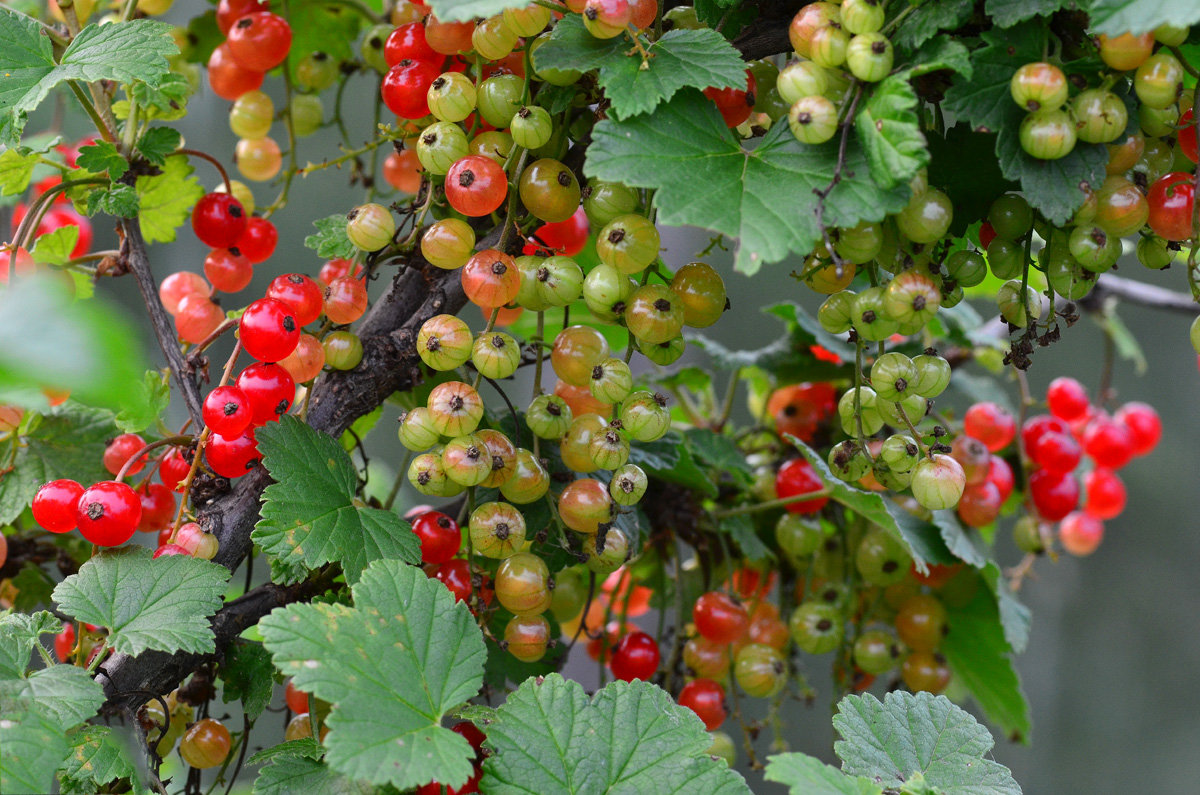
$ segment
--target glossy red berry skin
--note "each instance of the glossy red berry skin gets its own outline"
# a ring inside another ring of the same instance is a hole
[[[982,441],[990,452],[996,452],[1004,448],[1013,440],[1016,430],[1015,420],[1009,412],[995,403],[983,402],[972,405],[964,414],[964,431],[967,435]]]
[[[292,273],[280,275],[271,281],[266,290],[266,297],[277,300],[290,307],[299,325],[306,326],[319,318],[322,312],[324,291],[316,281],[303,274]]]
[[[78,528],[85,539],[98,546],[116,546],[126,543],[136,530],[141,518],[142,507],[140,498],[127,484],[110,481],[102,481],[85,490],[80,496],[77,503]]]
[[[242,17],[254,12],[267,10],[269,3],[258,0],[219,0],[216,11],[216,22],[222,35],[227,35],[235,22]]]
[[[254,417],[248,396],[239,387],[226,385],[215,388],[206,397],[202,408],[205,425],[213,432],[226,437],[238,436],[249,426]]]
[[[258,89],[262,85],[264,73],[246,69],[234,59],[227,42],[222,42],[213,51],[207,64],[209,83],[215,94],[223,99],[234,101],[247,92]]]
[[[987,481],[991,483],[997,487],[1002,502],[1007,501],[1013,490],[1015,485],[1014,475],[1012,469],[1005,459],[994,455],[990,457],[987,477]]]
[[[227,41],[231,55],[238,64],[251,71],[266,72],[282,63],[286,57],[292,43],[292,32],[289,24],[284,18],[267,11],[258,11],[239,18],[230,28]]]
[[[1028,452],[1032,460],[1049,471],[1063,473],[1069,473],[1077,467],[1082,457],[1082,449],[1073,436],[1053,431],[1049,431],[1040,435],[1033,449]]]
[[[438,511],[430,511],[413,519],[411,527],[421,543],[422,563],[442,564],[453,559],[461,547],[462,536],[460,527],[452,517]]]
[[[172,490],[161,484],[155,483],[150,483],[137,490],[142,508],[141,519],[137,528],[140,532],[158,532],[169,525],[174,516],[176,504]]]
[[[1147,194],[1149,213],[1147,224],[1157,235],[1169,241],[1183,241],[1191,237],[1195,197],[1193,175],[1180,172],[1172,172],[1156,180]]]
[[[1126,425],[1105,417],[1099,417],[1090,423],[1084,433],[1083,440],[1084,451],[1090,456],[1097,465],[1115,470],[1125,466],[1134,456],[1134,446],[1133,435]]]
[[[1110,470],[1102,468],[1096,468],[1086,474],[1083,479],[1085,499],[1085,511],[1089,516],[1103,520],[1115,518],[1125,509],[1127,495],[1125,485],[1118,475]]]
[[[545,251],[561,254],[570,257],[577,255],[583,250],[587,243],[589,231],[589,225],[585,209],[581,206],[571,217],[564,221],[544,224],[536,229],[532,237],[536,239],[525,242],[522,253],[527,255]]]
[[[747,69],[746,76],[746,89],[726,88],[721,89],[713,88],[706,88],[703,92],[709,99],[713,101],[727,126],[731,128],[739,126],[749,118],[755,103],[755,80],[751,72]]]
[[[693,621],[699,634],[711,642],[722,645],[732,643],[742,638],[746,633],[749,626],[749,616],[746,607],[727,594],[719,591],[711,591],[698,598],[693,609]]]
[[[254,358],[264,362],[276,362],[286,357],[296,349],[302,329],[293,311],[287,304],[272,298],[264,298],[251,303],[246,309],[239,322],[239,335],[244,349]]]
[[[191,556],[188,550],[177,544],[169,543],[158,546],[152,555],[152,559],[157,559],[161,557],[180,556]]]
[[[244,369],[237,378],[236,385],[246,396],[252,413],[250,427],[254,427],[273,421],[277,421],[290,407],[295,397],[295,383],[291,375],[282,367],[276,364],[256,363]]]
[[[230,194],[222,193],[210,193],[199,199],[192,212],[192,223],[193,231],[200,240],[212,248],[234,248],[245,230],[247,223],[246,213],[240,202]]]
[[[410,22],[398,26],[388,37],[384,45],[384,59],[391,68],[405,59],[433,62],[440,66],[444,59],[443,55],[435,51],[427,42],[425,32],[425,25],[419,22]]]
[[[111,474],[116,475],[134,454],[138,453],[145,445],[145,440],[137,434],[121,434],[113,439],[107,446],[102,457],[102,462],[105,468]],[[129,466],[125,474],[131,475],[136,474],[143,469],[148,457],[144,455]]]
[[[1090,405],[1086,390],[1082,384],[1073,378],[1064,376],[1054,379],[1047,388],[1047,404],[1052,415],[1066,421],[1071,422],[1086,414]]]
[[[1027,455],[1031,455],[1036,446],[1037,442],[1043,434],[1051,431],[1066,434],[1071,434],[1070,428],[1067,423],[1060,419],[1049,415],[1037,415],[1027,420],[1021,430],[1021,441]]]
[[[230,440],[215,434],[209,437],[205,451],[205,455],[210,467],[220,476],[228,478],[235,478],[245,474],[261,464],[261,456],[258,451],[253,428]]]
[[[432,576],[448,588],[455,597],[456,601],[468,601],[473,590],[469,565],[466,560],[458,559],[452,559],[438,566]]]
[[[1156,447],[1162,437],[1162,422],[1156,410],[1150,405],[1140,402],[1130,402],[1118,409],[1113,419],[1128,429],[1132,438],[1133,452],[1135,456],[1146,455]]]
[[[610,668],[615,678],[625,681],[632,681],[636,679],[649,680],[658,669],[660,660],[660,651],[657,643],[653,637],[643,632],[632,632],[623,637],[612,652]]]
[[[84,493],[83,485],[67,478],[48,482],[40,487],[34,497],[31,507],[34,519],[43,529],[53,533],[65,533],[76,528],[78,520],[77,506],[79,497]]]
[[[796,458],[785,463],[776,475],[775,488],[777,498],[783,499],[811,492],[819,491],[824,488],[824,484],[811,465],[803,458]],[[788,503],[786,510],[793,513],[815,513],[828,503],[828,496]]]
[[[267,260],[273,254],[278,242],[278,233],[274,224],[270,221],[260,217],[254,216],[247,219],[247,225],[236,246],[247,259],[253,264],[258,264]]]
[[[1079,484],[1072,475],[1064,473],[1056,473],[1045,470],[1039,470],[1029,475],[1029,493],[1038,514],[1050,521],[1058,521],[1075,509],[1079,499]]]
[[[481,155],[468,155],[455,162],[446,174],[445,187],[447,200],[453,208],[467,216],[478,217],[490,214],[502,205],[507,195],[508,185],[505,174],[501,166],[489,158]]]
[[[159,465],[159,477],[163,484],[173,491],[177,489],[187,475],[190,469],[190,465],[178,448],[172,448],[163,458]]]
[[[682,689],[677,700],[680,706],[689,707],[704,723],[707,730],[713,731],[719,728],[724,722],[727,716],[724,700],[724,688],[718,683],[710,679],[700,678],[687,683]]]
[[[428,96],[429,87],[441,72],[440,64],[430,61],[403,59],[389,69],[381,84],[381,96],[386,106],[400,118],[414,120],[429,115]]]

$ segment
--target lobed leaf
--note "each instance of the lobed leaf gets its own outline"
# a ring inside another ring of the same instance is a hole
[[[29,710],[5,710],[0,716],[0,773],[0,793],[47,793],[53,791],[55,771],[68,753],[66,736],[50,713],[34,705]]]
[[[206,192],[193,175],[194,170],[185,155],[174,155],[166,158],[160,175],[138,177],[135,186],[139,204],[138,215],[143,234],[148,243],[175,241],[176,230],[188,220],[192,208]]]
[[[812,756],[797,752],[776,754],[768,758],[764,779],[786,785],[792,795],[882,795],[882,788],[863,776],[850,776]]]
[[[1115,36],[1128,32],[1135,34],[1150,32],[1161,25],[1169,24],[1181,27],[1188,27],[1200,21],[1200,6],[1188,0],[1140,0],[1134,3],[1127,0],[1091,0],[1082,4],[1088,11],[1093,32]]]

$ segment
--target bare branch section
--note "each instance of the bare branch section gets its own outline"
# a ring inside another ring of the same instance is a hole
[[[1154,285],[1107,273],[1099,276],[1096,286],[1090,294],[1079,302],[1085,306],[1089,306],[1111,296],[1119,299],[1123,302],[1145,307],[1192,315],[1200,315],[1200,307],[1189,294],[1174,291]]]
[[[124,236],[122,248],[131,270],[138,284],[159,344],[183,396],[194,425],[198,428],[203,426],[200,394],[197,384],[185,362],[179,348],[173,324],[159,297],[158,288],[151,273],[146,244],[137,218],[121,219],[120,225]]]

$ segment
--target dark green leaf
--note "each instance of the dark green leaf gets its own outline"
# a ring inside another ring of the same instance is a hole
[[[114,407],[118,405],[128,384],[139,379],[144,368],[139,339],[123,316],[98,299],[74,301],[56,279],[30,277],[0,294],[0,389],[39,388],[49,385],[70,390],[77,399],[95,405]]]
[[[129,167],[129,163],[120,153],[112,142],[100,140],[93,144],[87,145],[80,148],[77,160],[77,166],[97,175],[106,173],[110,179],[115,181],[125,174]]]
[[[160,166],[165,164],[166,157],[179,147],[182,139],[180,134],[177,130],[167,127],[151,127],[137,141],[136,148],[148,162]]]
[[[954,556],[976,568],[980,568],[987,564],[987,555],[977,530],[963,525],[954,510],[933,511],[933,523],[938,528],[947,547]]]
[[[854,119],[858,138],[867,156],[871,176],[880,187],[887,189],[908,183],[929,161],[929,154],[916,111],[918,103],[916,94],[909,82],[909,72],[900,72],[886,78],[876,85]]]
[[[135,186],[139,201],[139,219],[144,236],[148,242],[172,242],[175,238],[176,230],[188,220],[191,209],[204,194],[204,189],[192,175],[194,170],[185,155],[166,157],[161,174],[154,176],[138,176]]]
[[[312,224],[318,229],[317,233],[306,237],[304,241],[305,246],[315,251],[319,257],[326,259],[339,258],[349,258],[354,256],[356,249],[347,236],[346,231],[346,218],[344,214],[338,214],[315,220]]]
[[[74,225],[67,225],[41,235],[36,239],[35,244],[30,253],[35,262],[60,266],[65,264],[70,258],[79,236],[79,227]],[[3,264],[7,268],[7,260]]]
[[[1072,4],[1067,0],[986,0],[984,8],[985,12],[997,27],[1007,28],[1036,16],[1048,16],[1061,9]]]
[[[335,771],[321,760],[298,754],[283,754],[273,757],[268,765],[264,767],[254,782],[253,795],[294,795],[298,793],[320,793],[324,795],[372,795],[380,790],[369,784],[354,781]]]
[[[30,709],[5,712],[0,718],[0,771],[0,793],[47,793],[53,791],[54,773],[68,753],[66,735],[47,711],[34,704]],[[0,21],[6,16],[0,12]]]
[[[274,686],[274,669],[270,655],[261,644],[238,640],[227,650],[218,673],[223,684],[222,699],[225,703],[241,701],[248,720],[256,721],[271,700]]]
[[[903,50],[914,50],[935,37],[943,30],[950,31],[959,28],[971,18],[974,10],[974,0],[929,0],[917,6],[899,27],[893,39],[894,45]]]
[[[14,610],[28,612],[50,604],[51,600],[51,593],[55,583],[40,566],[27,561],[20,571],[10,581],[11,585],[17,592],[12,603]]]
[[[740,475],[744,480],[750,477],[752,470],[744,454],[730,436],[718,433],[706,428],[690,428],[684,431],[684,437],[694,457],[699,461],[707,464],[719,472]]]
[[[556,115],[565,111],[571,107],[579,89],[576,85],[558,86],[547,83],[543,83],[537,93],[536,98],[537,103],[551,114]]]
[[[139,210],[139,198],[136,190],[133,186],[117,183],[108,188],[98,188],[88,193],[87,208],[87,215],[91,216],[101,212],[114,217],[131,218],[137,215]]]
[[[95,793],[118,778],[136,780],[138,773],[130,759],[126,749],[132,746],[132,737],[120,739],[110,727],[88,725],[70,735],[70,753],[59,772],[63,793]],[[135,786],[135,791],[140,793],[146,791],[143,786]]]
[[[818,759],[803,753],[793,752],[770,756],[764,776],[766,780],[784,784],[792,795],[881,795],[883,788],[860,776],[849,776],[836,768],[823,763]]]
[[[747,513],[726,518],[720,520],[719,527],[722,531],[728,533],[741,551],[744,558],[751,563],[775,558],[774,554],[758,535],[753,519]]]
[[[287,63],[294,77],[297,64],[306,56],[315,52],[323,52],[336,63],[354,60],[357,55],[353,45],[365,20],[362,14],[351,6],[319,0],[290,0],[286,14],[293,33],[292,42]]]
[[[834,727],[842,739],[835,743],[835,752],[843,761],[843,771],[853,775],[862,775],[888,788],[899,788],[916,772],[922,773],[927,784],[947,795],[1019,795],[1020,790],[1007,768],[987,758],[995,743],[988,731],[944,696],[897,691],[886,694],[883,702],[870,695],[843,697],[833,721]]]
[[[1083,184],[1098,189],[1105,179],[1108,156],[1106,145],[1078,143],[1065,157],[1054,160],[1041,160],[1028,155],[1021,146],[1019,138],[1019,125],[1025,114],[1015,104],[1010,102],[1004,125],[1000,128],[996,148],[996,156],[1004,178],[1019,182],[1023,193],[1033,208],[1040,211],[1052,224],[1065,225],[1084,201]]]
[[[914,77],[932,72],[946,70],[954,72],[968,79],[973,75],[974,68],[971,62],[968,50],[961,42],[945,38],[939,38],[921,47],[912,57],[913,66],[908,70]]]
[[[105,699],[102,686],[82,668],[67,664],[58,664],[39,669],[24,678],[0,679],[0,713],[38,708],[64,732],[94,716]]]
[[[208,618],[219,609],[229,576],[229,570],[214,563],[187,556],[169,556],[151,560],[151,550],[143,547],[130,547],[101,553],[82,566],[78,573],[67,578],[54,589],[53,596],[62,612],[75,619],[109,628],[108,645],[116,651],[134,655],[151,649],[169,652],[182,651],[209,653],[214,650],[213,633]]]
[[[340,563],[348,579],[353,582],[372,559],[397,558],[416,564],[420,559],[419,543],[406,522],[393,512],[367,507],[356,498],[357,473],[348,455],[335,440],[289,415],[263,428],[256,434],[264,464],[276,482],[266,487],[261,517],[250,537],[268,553],[288,565],[302,564],[311,569],[335,561]]]
[[[1139,34],[1152,31],[1160,25],[1169,24],[1181,27],[1188,27],[1200,21],[1200,6],[1188,0],[1140,0],[1134,3],[1127,0],[1092,0],[1083,4],[1088,11],[1093,32],[1114,36],[1126,33]]]
[[[495,752],[485,760],[481,790],[498,795],[525,793],[575,793],[579,795],[612,792],[651,792],[661,795],[684,792],[721,795],[750,792],[741,776],[705,753],[712,742],[694,714],[678,706],[664,690],[642,680],[610,683],[589,700],[580,684],[553,673],[543,679],[527,679],[497,711],[487,730],[487,745]],[[596,744],[603,737],[602,749]]]
[[[648,46],[649,59],[645,60],[630,45],[624,37],[603,40],[593,37],[583,25],[581,16],[569,15],[555,25],[549,41],[534,53],[536,68],[572,69],[582,71],[599,70],[598,83],[611,103],[611,116],[620,119],[648,112],[683,88],[745,87],[745,64],[740,55],[724,37],[712,30],[672,30]]]
[[[0,678],[21,678],[25,676],[35,646],[43,635],[59,633],[62,626],[60,621],[47,611],[41,611],[32,614],[6,612],[0,619]]]
[[[215,48],[226,40],[226,36],[221,31],[216,22],[215,9],[206,9],[203,14],[194,14],[189,20],[186,27],[187,39],[189,45],[184,52],[189,62],[200,64],[206,64]]]
[[[931,160],[928,171],[929,183],[945,191],[955,207],[950,233],[956,236],[962,236],[974,219],[985,217],[993,201],[1002,194],[1019,187],[1017,183],[1006,180],[1001,172],[995,156],[997,135],[973,132],[966,124],[958,124],[947,131],[945,139],[933,133],[928,138]],[[961,168],[963,162],[971,162],[971,168]]]
[[[996,601],[988,588],[980,587],[971,602],[962,606],[947,606],[948,633],[940,645],[940,651],[946,658],[957,680],[969,690],[988,720],[1010,739],[1028,742],[1030,729],[1029,708],[1011,658],[1011,648],[1005,638]]]
[[[993,29],[982,34],[985,46],[972,53],[974,72],[969,78],[959,75],[946,95],[945,110],[956,118],[967,121],[973,128],[986,128],[985,131],[996,132],[1010,122],[1012,110],[1021,111],[1012,100],[1010,86],[1011,78],[1018,68],[1027,63],[1041,60],[1048,31],[1047,27],[1034,23],[1027,23],[1010,30]]]
[[[163,373],[155,370],[147,370],[141,380],[130,385],[128,392],[115,419],[117,425],[124,433],[137,433],[151,426],[168,408],[171,394],[170,386]]]
[[[1029,609],[1017,599],[1002,574],[998,565],[994,562],[989,562],[980,573],[996,598],[1005,638],[1015,653],[1021,653],[1026,649],[1031,623],[1031,614]]]
[[[780,261],[791,252],[807,254],[819,238],[814,190],[824,190],[832,180],[837,159],[838,141],[819,146],[805,146],[795,139],[786,125],[775,125],[752,152],[735,141],[712,103],[697,91],[683,90],[649,116],[640,116],[621,122],[609,119],[596,124],[585,165],[587,175],[640,187],[655,188],[659,222],[669,226],[700,226],[740,240],[735,265],[741,273],[752,274],[764,263]],[[909,192],[905,186],[882,192],[869,177],[865,155],[853,141],[848,147],[842,177],[825,201],[824,222],[832,226],[853,226],[863,220],[876,221],[904,206]]]
[[[329,604],[295,604],[274,611],[260,623],[263,639],[277,666],[292,677],[296,687],[334,704],[327,721],[326,760],[333,769],[355,779],[407,789],[435,779],[448,786],[460,787],[472,773],[472,751],[465,739],[441,725],[445,713],[478,694],[486,651],[483,640],[465,603],[455,602],[448,590],[415,567],[394,559],[372,562],[352,589],[355,607]]]

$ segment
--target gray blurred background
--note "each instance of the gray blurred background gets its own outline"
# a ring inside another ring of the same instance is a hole
[[[1195,674],[1200,658],[1200,635],[1194,613],[1200,605],[1200,546],[1193,506],[1200,474],[1196,406],[1200,385],[1195,355],[1188,342],[1188,318],[1124,305],[1119,312],[1143,345],[1149,368],[1140,378],[1128,362],[1119,362],[1114,384],[1119,401],[1145,400],[1162,414],[1165,434],[1158,451],[1121,471],[1130,495],[1125,514],[1107,524],[1105,541],[1091,558],[1041,561],[1020,594],[1035,616],[1028,651],[1016,660],[1033,714],[1032,744],[1026,748],[998,737],[995,758],[1010,767],[1027,792],[1109,794],[1194,792],[1200,779],[1200,691]],[[281,240],[275,257],[259,267],[253,282],[242,294],[226,297],[225,306],[233,309],[260,295],[271,278],[291,270],[315,274],[322,262],[301,244],[314,219],[346,210],[363,199],[362,188],[347,188],[348,171],[331,169],[294,182],[290,206],[274,217]],[[761,320],[756,308],[783,300],[796,300],[815,312],[818,297],[787,276],[798,260],[768,266],[752,278],[732,274],[727,253],[707,258],[725,274],[733,311],[708,332],[732,348],[759,348],[776,326]],[[1084,318],[1050,349],[1037,351],[1030,377],[1036,395],[1055,374],[1071,374],[1095,390],[1103,361],[1103,339],[1095,324]],[[229,105],[202,88],[181,127],[188,145],[206,150],[230,165],[236,140],[226,123]],[[812,708],[792,704],[786,716],[791,747],[832,759],[828,679],[815,674],[812,679],[821,696]],[[176,243],[151,249],[157,279],[182,268],[201,272],[206,250],[185,226]],[[346,94],[347,123],[355,146],[372,136],[370,111],[377,85],[374,75],[355,75]],[[666,263],[677,267],[708,243],[705,233],[676,229],[664,235]],[[299,142],[299,163],[338,156],[336,131],[327,129]],[[131,318],[144,325],[133,280],[105,281],[98,292],[125,305]],[[1131,261],[1121,266],[1121,274],[1177,289],[1187,289],[1182,268],[1152,274]],[[400,459],[387,417],[367,444],[373,453],[398,467]],[[210,189],[219,183],[213,168],[195,160],[198,177]],[[252,185],[260,207],[273,201],[277,185]],[[96,248],[113,244],[112,228],[97,219]],[[264,87],[282,106],[282,81],[272,76]],[[1020,558],[1004,540],[1001,563],[1010,566]],[[754,791],[769,791],[757,773],[747,773]],[[286,150],[284,125],[278,123],[271,132]],[[980,313],[991,317],[995,308],[976,301]],[[147,354],[158,356],[146,326]],[[326,119],[332,111],[332,92],[325,92]],[[81,119],[71,117],[68,129],[83,131]],[[476,309],[463,313],[473,325],[480,322]],[[758,744],[765,754],[771,737],[765,731]],[[213,352],[213,363],[223,362],[226,349]]]

